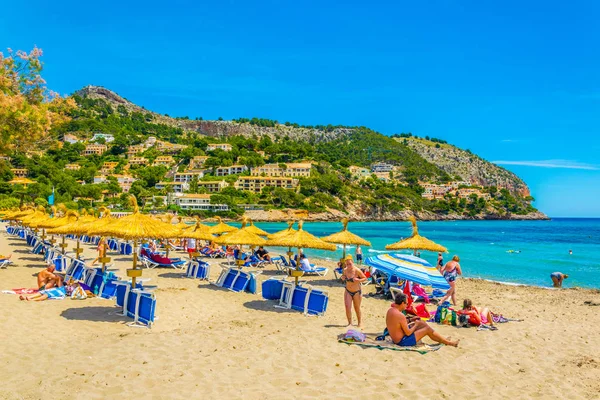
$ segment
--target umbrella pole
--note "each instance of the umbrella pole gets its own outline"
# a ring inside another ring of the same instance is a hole
[[[136,270],[137,268],[137,241],[138,240],[134,239],[133,258],[133,268],[131,269]],[[136,278],[137,278],[135,273],[133,273],[132,280],[132,288],[135,289],[136,285]]]
[[[77,236],[77,245],[75,249],[74,250],[76,254],[76,258],[79,259],[80,259],[80,254],[82,251],[82,249],[80,249],[80,244],[79,240],[80,236]]]
[[[62,235],[62,242],[60,246],[62,249],[62,255],[65,255],[65,249],[67,245],[66,246],[65,239],[65,235]]]

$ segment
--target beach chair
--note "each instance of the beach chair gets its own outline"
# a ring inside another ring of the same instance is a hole
[[[204,261],[193,260],[188,262],[187,266],[186,277],[191,278],[197,278],[203,280],[208,280],[210,272],[210,265]]]
[[[131,323],[126,324],[131,327],[145,327],[150,328],[153,323],[157,318],[155,314],[156,299],[154,293],[144,290],[141,286],[132,290],[130,282],[122,281],[114,281],[113,283],[116,288],[116,293],[115,297],[116,305],[121,308],[121,312],[118,312],[117,315],[128,316],[135,320]]]
[[[169,241],[167,245],[168,246],[170,250],[177,251],[186,251],[185,247],[176,245],[172,243]]]
[[[117,241],[117,240],[111,238],[107,240],[107,242],[108,248],[113,251],[118,251],[119,249],[119,245]]]
[[[310,268],[306,268],[301,264],[300,268],[304,273],[306,275],[311,275],[324,276],[328,273],[328,268],[319,266],[317,266],[314,264],[310,264]],[[292,260],[290,269],[291,268],[296,269],[296,261]]]
[[[181,260],[180,258],[175,259],[171,259],[171,263],[161,263],[156,261],[152,259],[146,255],[140,255],[140,259],[143,265],[147,268],[152,269],[158,267],[169,267],[177,269],[183,269],[188,261]]]
[[[284,280],[276,278],[269,278],[262,283],[262,298],[269,300],[280,300],[283,290]]]
[[[133,247],[130,243],[126,242],[120,242],[119,245],[119,253],[125,255],[131,255],[133,252]]]
[[[214,285],[236,292],[246,291],[252,280],[253,281],[256,282],[256,276],[261,272],[246,272],[234,267],[226,267],[222,269],[222,270],[216,282],[213,282]],[[255,288],[254,290],[250,292],[255,292]]]
[[[6,269],[8,266],[13,264],[13,262],[11,260],[7,259],[0,259],[0,269]]]
[[[328,303],[328,293],[324,291],[315,289],[310,285],[304,285],[300,286],[296,286],[294,289],[291,300],[291,308],[298,311],[302,311],[306,315],[316,315],[323,316],[326,310]]]
[[[85,272],[87,267],[83,261],[75,258],[72,258],[68,268],[65,274],[64,282],[69,282],[70,280],[77,281],[81,281],[84,277]]]

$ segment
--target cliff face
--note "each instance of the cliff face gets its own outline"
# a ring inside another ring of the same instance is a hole
[[[484,160],[476,155],[448,144],[442,144],[436,147],[436,143],[422,139],[408,138],[407,141],[408,145],[429,162],[433,163],[453,177],[458,176],[462,177],[464,181],[469,181],[476,185],[485,186],[495,186],[508,189],[511,193],[517,193],[523,196],[530,196],[530,191],[526,184],[518,177],[513,173],[503,168]]]
[[[180,128],[187,133],[193,132],[208,136],[216,137],[242,135],[247,137],[256,136],[283,137],[287,136],[293,140],[329,141],[353,131],[348,128],[337,128],[330,132],[326,132],[315,129],[299,128],[278,124],[274,127],[264,127],[231,121],[176,119],[147,110],[131,102],[112,91],[102,87],[88,86],[74,93],[81,97],[106,101],[115,109],[119,106],[125,107],[128,112],[139,112],[145,114],[151,114],[153,118],[152,122]]]

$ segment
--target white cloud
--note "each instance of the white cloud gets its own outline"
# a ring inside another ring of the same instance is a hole
[[[519,161],[491,161],[494,163],[500,165],[507,165],[528,166],[532,167],[553,168],[571,169],[592,170],[600,170],[600,167],[596,165],[581,163],[575,161],[569,160],[562,160],[547,160],[529,161],[525,160]]]

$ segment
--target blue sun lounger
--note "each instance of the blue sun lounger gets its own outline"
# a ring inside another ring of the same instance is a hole
[[[197,278],[203,280],[207,280],[209,276],[210,270],[210,265],[203,261],[195,260],[191,260],[193,261],[188,262],[187,266],[186,277],[191,278]]]
[[[156,300],[155,296],[152,292],[144,291],[140,284],[136,289],[131,289],[131,283],[124,281],[115,281],[116,289],[116,305],[123,310],[117,314],[130,317],[135,320],[127,325],[131,327],[150,327],[157,317],[155,316]]]
[[[323,315],[327,309],[328,301],[328,293],[322,290],[315,289],[310,285],[296,285],[292,282],[284,279],[271,278],[263,282],[262,287],[262,297],[268,300],[279,300],[279,303],[276,307],[287,309],[291,309],[303,312],[306,315]]]
[[[216,282],[212,283],[217,286],[225,288],[235,292],[247,291],[251,293],[256,293],[256,276],[262,272],[259,271],[247,272],[237,268],[238,267],[227,267],[223,268]]]

